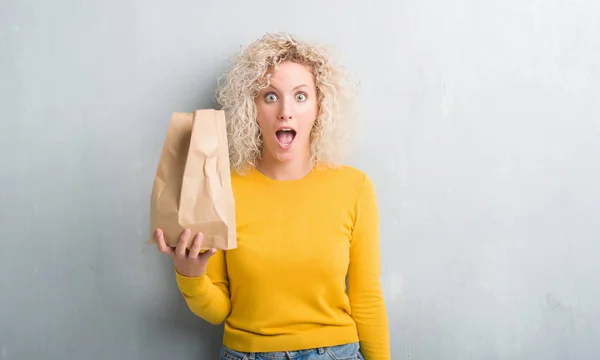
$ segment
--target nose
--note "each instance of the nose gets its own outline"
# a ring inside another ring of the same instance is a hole
[[[293,119],[293,113],[291,103],[290,105],[288,101],[283,101],[281,106],[279,110],[279,114],[278,119],[282,121],[291,120]]]

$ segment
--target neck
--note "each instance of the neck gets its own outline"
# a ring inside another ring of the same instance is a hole
[[[266,159],[261,159],[257,162],[256,169],[264,175],[275,180],[295,180],[303,178],[314,168],[309,158],[303,159],[299,159],[296,161],[291,161],[284,163],[277,161],[277,160],[265,158]]]

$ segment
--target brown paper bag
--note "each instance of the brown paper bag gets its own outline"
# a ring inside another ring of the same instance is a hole
[[[173,113],[157,168],[151,196],[151,209],[150,213],[151,235],[147,243],[156,243],[154,233],[157,228],[163,229],[166,243],[174,248],[177,244],[184,229],[190,229],[193,236],[199,232],[204,233],[203,250],[214,248],[222,250],[237,248],[234,200],[231,185],[229,155],[224,112],[220,110],[204,109],[189,113],[177,112]]]

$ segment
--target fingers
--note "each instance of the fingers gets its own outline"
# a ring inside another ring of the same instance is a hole
[[[202,233],[198,233],[195,238],[193,243],[190,249],[188,256],[193,259],[197,258],[198,256],[202,245],[203,235]]]
[[[200,249],[202,248],[203,240],[203,233],[198,233],[195,238],[188,255],[189,258],[194,259],[208,260],[210,257],[216,253],[216,249],[212,248],[204,252],[200,253]]]
[[[157,229],[155,233],[155,237],[157,242],[157,246],[160,252],[166,254],[170,255],[174,254],[174,250],[166,244],[164,237],[164,234],[161,229]]]
[[[207,251],[206,251],[199,256],[199,258],[203,260],[207,260],[215,254],[217,250],[213,248],[212,248]]]
[[[158,248],[160,252],[181,258],[200,259],[207,260],[216,253],[216,249],[212,248],[207,251],[200,253],[203,242],[203,233],[198,233],[192,240],[190,230],[186,229],[182,234],[176,248],[168,247],[164,238],[164,234],[161,229],[157,229],[155,233]],[[188,245],[192,242],[189,252],[187,251]]]
[[[186,229],[182,234],[176,248],[175,252],[177,256],[181,258],[185,258],[186,257],[187,247],[190,240],[190,237],[191,233],[189,229]]]

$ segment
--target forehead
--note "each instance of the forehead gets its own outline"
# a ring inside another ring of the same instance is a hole
[[[311,86],[314,85],[314,77],[311,68],[303,64],[298,64],[300,63],[286,61],[281,63],[275,68],[271,67],[266,74],[267,80],[274,86],[280,85],[281,86],[292,86],[292,87],[303,84]]]

